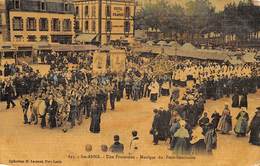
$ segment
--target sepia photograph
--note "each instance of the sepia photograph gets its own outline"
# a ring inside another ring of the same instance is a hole
[[[260,0],[0,0],[0,166],[172,166],[260,166],[260,51]]]

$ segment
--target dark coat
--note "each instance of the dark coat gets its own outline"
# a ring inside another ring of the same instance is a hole
[[[101,112],[97,110],[97,107],[93,107],[92,105],[91,110],[91,121],[90,128],[89,130],[93,133],[99,133],[100,131],[101,114]]]
[[[232,98],[232,107],[235,108],[239,107],[239,95],[238,94],[234,94]]]
[[[56,115],[58,111],[58,104],[54,99],[52,103],[51,104],[49,100],[47,103],[47,112],[49,113],[50,117],[50,127],[52,128],[56,127]]]
[[[246,107],[247,108],[248,107],[247,96],[248,95],[244,94],[241,99],[240,102],[240,107]]]
[[[260,113],[259,113],[255,115],[251,122],[250,127],[250,132],[251,130],[250,136],[249,143],[251,143],[255,145],[260,145]]]
[[[123,153],[124,151],[124,145],[119,142],[115,142],[114,144],[110,146],[110,151],[114,153]]]

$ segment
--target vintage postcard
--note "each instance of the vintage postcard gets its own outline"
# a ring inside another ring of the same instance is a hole
[[[0,0],[0,166],[140,166],[260,166],[260,52],[260,0]]]

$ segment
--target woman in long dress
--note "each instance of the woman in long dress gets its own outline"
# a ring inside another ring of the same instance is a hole
[[[90,131],[93,133],[99,133],[100,131],[101,114],[101,112],[97,109],[97,105],[96,101],[93,101],[91,108],[91,118]]]
[[[246,109],[243,108],[241,112],[240,111],[236,118],[237,120],[237,122],[235,126],[234,130],[238,137],[243,136],[245,136],[247,131],[249,117],[247,111],[246,113]]]
[[[206,145],[204,139],[205,139],[203,134],[203,130],[200,126],[196,126],[198,127],[195,127],[192,133],[192,139],[190,143],[192,144],[191,149],[191,154],[194,155],[198,155],[205,154],[206,152]]]
[[[227,104],[226,104],[221,117],[219,123],[218,128],[219,132],[220,130],[222,134],[228,134],[232,129],[232,117],[229,109]]]
[[[176,132],[174,135],[174,139],[176,142],[174,148],[174,152],[175,150],[176,155],[184,155],[188,154],[189,150],[189,139],[190,137],[188,131],[185,127],[185,121],[180,121],[180,127]]]

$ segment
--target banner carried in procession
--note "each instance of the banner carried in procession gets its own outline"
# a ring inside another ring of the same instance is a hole
[[[103,74],[107,72],[106,65],[107,67],[107,54],[105,53],[99,52],[95,52],[93,56],[93,73],[96,74]]]
[[[114,72],[120,73],[121,72],[125,72],[126,68],[126,54],[125,50],[111,50],[110,53],[110,57],[111,71]]]

